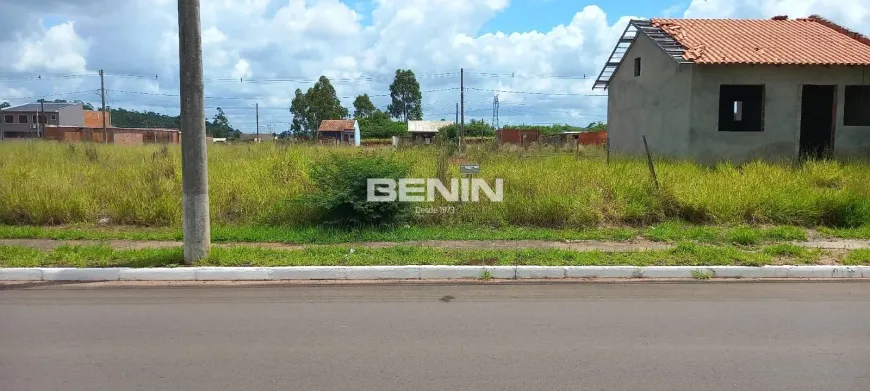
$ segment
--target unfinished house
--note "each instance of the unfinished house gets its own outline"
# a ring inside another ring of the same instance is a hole
[[[47,126],[82,126],[84,122],[84,112],[82,104],[78,103],[29,103],[0,110],[0,128],[0,139],[7,138],[41,138]]]
[[[356,146],[360,146],[360,130],[358,121],[351,119],[347,120],[322,120],[316,134],[316,138],[320,143],[338,145],[342,144]]]
[[[416,120],[411,120],[407,122],[408,128],[408,134],[412,137],[413,143],[432,144],[438,134],[439,130],[455,123],[454,122],[444,120],[438,121]]]
[[[608,91],[608,128],[610,148],[613,153],[642,154],[644,150],[642,137],[646,136],[651,152],[658,155],[693,159],[701,162],[793,159],[797,157],[870,156],[870,39],[815,15],[807,18],[791,20],[784,16],[761,20],[737,19],[656,19],[631,21],[593,86]]]

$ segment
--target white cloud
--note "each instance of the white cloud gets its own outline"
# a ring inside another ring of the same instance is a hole
[[[73,22],[68,22],[51,27],[40,36],[33,36],[21,37],[14,43],[8,46],[8,51],[4,56],[4,62],[8,61],[15,70],[35,70],[53,72],[83,73],[86,69],[86,57],[89,44],[77,35]]]
[[[859,0],[737,0],[693,0],[683,16],[698,18],[705,17],[760,17],[765,18],[780,15],[787,15],[792,18],[806,17],[812,14],[818,14],[850,28],[865,33],[870,32],[870,5],[865,1]]]
[[[348,6],[338,0],[211,0],[202,2],[203,53],[207,96],[248,99],[207,99],[207,107],[223,106],[235,126],[253,132],[255,103],[261,104],[261,126],[272,124],[281,130],[291,121],[287,108],[296,88],[306,89],[322,74],[331,78],[345,105],[350,106],[355,95],[368,92],[377,106],[386,107],[389,80],[397,68],[414,70],[423,90],[446,90],[424,93],[424,115],[428,118],[452,118],[458,97],[459,68],[465,68],[467,118],[490,118],[494,90],[510,91],[500,93],[501,122],[566,122],[581,124],[604,119],[606,99],[592,96],[591,85],[631,16],[621,16],[611,25],[602,9],[591,4],[566,17],[563,23],[541,31],[478,33],[482,27],[510,5],[509,0],[373,0]],[[27,6],[5,4],[0,23],[0,101],[29,96],[89,90],[83,94],[57,97],[95,101],[93,90],[99,88],[98,69],[106,69],[110,105],[177,114],[178,100],[178,89],[177,9],[175,0],[128,0],[116,5],[112,0],[30,0]],[[856,30],[870,25],[869,8],[858,0],[736,0],[694,0],[684,15],[703,17],[769,17],[780,13],[795,17],[818,13]],[[45,30],[39,9],[51,8],[53,16],[72,21]],[[22,80],[39,74],[82,74],[94,75],[86,78],[31,81]],[[589,79],[546,78],[540,75],[585,76]],[[91,9],[105,9],[107,13],[96,15]]]

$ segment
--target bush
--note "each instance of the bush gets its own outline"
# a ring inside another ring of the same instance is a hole
[[[492,137],[495,133],[493,127],[483,120],[472,119],[469,123],[465,125],[465,135],[466,139],[470,137],[483,137],[487,136]],[[457,138],[459,125],[455,124],[451,124],[439,129],[439,135],[443,138],[450,140]]]
[[[359,118],[359,125],[362,139],[377,138],[389,138],[392,136],[401,136],[407,134],[407,129],[408,125],[405,122],[392,120],[388,115],[379,111],[369,118]]]
[[[311,167],[309,175],[316,188],[314,193],[303,196],[304,203],[311,207],[323,224],[349,228],[361,226],[385,225],[396,223],[408,217],[409,204],[400,202],[367,202],[367,179],[372,178],[391,178],[397,180],[408,176],[410,166],[387,157],[374,155],[352,156],[345,156],[333,154],[320,163]]]

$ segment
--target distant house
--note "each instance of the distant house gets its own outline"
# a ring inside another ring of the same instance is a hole
[[[586,131],[565,131],[556,135],[561,143],[566,144],[593,145],[601,145],[605,143],[607,138],[607,132],[605,131],[596,132]]]
[[[103,111],[84,110],[83,113],[84,118],[83,121],[83,127],[92,128],[102,128],[103,124]],[[112,127],[111,114],[110,112],[107,112],[105,124],[106,124],[106,127]]]
[[[317,139],[323,142],[329,142],[339,144],[347,144],[356,146],[360,146],[360,130],[358,121],[354,120],[323,120],[317,132]]]
[[[539,142],[541,135],[540,130],[536,129],[518,128],[509,128],[505,127],[496,131],[496,140],[498,144],[515,144],[525,146],[535,142]]]
[[[44,125],[67,126],[73,126],[80,127],[84,125],[84,111],[81,103],[31,103],[18,106],[10,107],[0,110],[0,131],[5,138],[36,138],[44,133]]]
[[[238,141],[243,142],[250,142],[259,143],[265,141],[272,141],[276,138],[270,134],[263,133],[259,134],[240,134]]]
[[[414,120],[412,121],[408,121],[408,132],[414,142],[421,142],[425,144],[431,144],[437,135],[439,130],[455,123],[452,121],[447,121],[443,120],[439,121]]]
[[[832,152],[835,156],[870,155],[870,39],[817,16],[791,20],[784,16],[766,20],[734,19],[667,19],[631,20],[593,87],[608,90],[608,134],[611,151],[642,155],[644,134],[653,153],[710,162],[725,160],[740,162],[758,158],[771,159],[803,156],[822,157]]]
[[[180,132],[176,129],[150,128],[121,128],[107,127],[104,134],[102,127],[63,126],[55,125],[46,125],[43,134],[43,139],[64,142],[92,142],[101,143],[106,142],[114,144],[134,145],[149,144],[176,144],[180,142]]]

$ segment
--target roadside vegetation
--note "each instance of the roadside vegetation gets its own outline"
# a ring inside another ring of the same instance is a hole
[[[430,240],[534,240],[557,241],[613,241],[622,242],[642,239],[660,242],[692,241],[709,244],[745,244],[748,236],[751,244],[781,242],[804,241],[808,239],[805,229],[792,226],[754,227],[699,226],[678,222],[666,222],[648,227],[598,227],[577,229],[503,226],[499,228],[467,225],[434,226],[414,225],[343,229],[332,227],[275,227],[253,226],[212,226],[213,242],[277,243],[294,244],[331,244],[361,242],[396,242]],[[113,239],[138,240],[181,241],[183,237],[181,229],[176,227],[97,226],[89,225],[70,226],[0,226],[0,239],[108,240]]]
[[[728,246],[706,245],[684,242],[671,249],[634,252],[606,252],[596,251],[584,252],[552,249],[516,250],[477,250],[439,249],[403,246],[386,248],[353,248],[345,246],[327,246],[288,250],[238,246],[234,247],[215,247],[208,258],[192,266],[359,266],[382,265],[494,265],[597,266],[627,265],[638,266],[703,266],[726,265],[759,266],[773,264],[786,264],[801,265],[825,263],[840,259],[842,264],[857,265],[870,265],[870,254],[865,250],[856,250],[839,255],[818,250],[773,246],[747,249]],[[0,267],[175,267],[183,264],[182,248],[130,250],[115,250],[107,246],[93,246],[63,246],[47,251],[20,246],[0,246]]]
[[[811,162],[798,166],[764,163],[707,167],[685,162],[656,161],[660,190],[652,185],[645,161],[615,158],[608,164],[603,159],[541,146],[524,149],[474,145],[464,154],[446,154],[436,147],[388,148],[366,149],[274,144],[209,147],[209,167],[212,222],[217,226],[240,227],[253,231],[274,229],[292,230],[323,224],[309,206],[293,201],[322,188],[311,169],[331,159],[375,158],[409,167],[408,177],[461,177],[457,166],[463,162],[480,163],[482,168],[479,179],[504,178],[504,201],[455,204],[455,213],[410,215],[395,226],[433,227],[474,226],[497,230],[517,228],[583,231],[612,226],[646,230],[651,238],[678,240],[685,235],[718,240],[723,231],[709,226],[747,227],[743,230],[730,229],[727,240],[749,245],[771,237],[800,238],[799,230],[784,227],[765,232],[751,227],[766,225],[823,228],[823,233],[839,236],[868,237],[870,217],[870,163]],[[180,149],[176,146],[113,146],[30,142],[0,143],[0,225],[42,225],[103,224],[177,228],[181,221]],[[693,230],[671,228],[677,224],[694,224]]]

